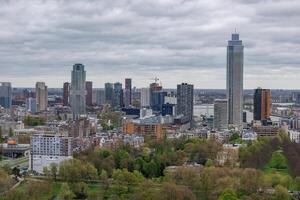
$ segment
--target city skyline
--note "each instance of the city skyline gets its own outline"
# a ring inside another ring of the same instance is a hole
[[[4,82],[12,82],[12,87],[32,87],[36,82],[45,81],[50,88],[60,88],[64,82],[69,81],[70,66],[76,63],[83,63],[86,67],[88,80],[93,81],[95,87],[104,87],[104,83],[124,80],[129,77],[133,79],[133,85],[141,88],[148,86],[152,78],[158,76],[162,82],[164,88],[175,88],[178,83],[185,82],[187,78],[197,88],[226,88],[226,42],[230,34],[236,29],[243,39],[245,47],[244,74],[244,88],[252,89],[259,87],[268,88],[297,89],[298,82],[300,58],[299,53],[299,15],[300,1],[225,1],[215,0],[208,3],[203,1],[156,1],[131,2],[123,1],[106,2],[88,1],[72,1],[72,5],[66,1],[1,1],[1,23],[5,28],[0,33],[1,51],[1,72],[0,79]]]

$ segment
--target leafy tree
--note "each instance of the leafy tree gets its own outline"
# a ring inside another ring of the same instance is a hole
[[[88,196],[88,185],[86,183],[82,182],[77,182],[79,183],[75,183],[73,186],[73,191],[76,197],[76,199],[86,199]]]
[[[237,143],[240,138],[240,135],[239,134],[235,132],[236,133],[231,134],[229,138],[229,142],[232,143]]]
[[[45,124],[45,120],[41,118],[37,117],[26,116],[24,119],[24,124],[27,126],[38,126],[43,125]]]
[[[160,200],[196,200],[196,197],[189,188],[182,186],[177,185],[170,183],[164,183],[162,187],[162,189],[158,198]]]
[[[106,171],[104,170],[102,170],[100,176],[100,180],[101,180],[105,191],[108,189],[109,185],[108,175]]]
[[[50,172],[48,168],[49,167],[44,166],[43,169],[43,174],[48,177],[50,177]]]
[[[219,200],[238,200],[237,194],[236,194],[234,190],[230,189],[225,189],[222,194],[218,199]]]
[[[58,200],[72,200],[75,196],[73,192],[71,190],[68,184],[66,183],[62,183],[62,184],[58,198],[60,199]]]
[[[272,168],[281,169],[285,169],[287,168],[286,161],[286,160],[282,153],[278,151],[274,151],[276,152],[273,152],[272,157],[270,163],[270,167]]]
[[[58,171],[58,167],[56,163],[51,163],[50,166],[50,171],[51,177],[53,178],[53,182],[54,180],[56,183]]]
[[[253,193],[257,193],[258,191],[261,187],[263,183],[263,177],[261,171],[259,171],[255,169],[248,168],[243,171],[240,181],[241,187],[241,188],[245,193],[249,194]]]
[[[73,182],[81,180],[93,180],[98,178],[97,173],[97,169],[90,163],[75,159],[71,159],[62,162],[59,167],[59,176],[65,181],[69,182]]]
[[[12,170],[12,174],[18,176],[20,176],[20,169],[18,167],[14,167]]]
[[[140,172],[134,171],[135,172],[130,172],[126,169],[117,169],[113,171],[113,173],[112,177],[115,182],[115,184],[111,186],[111,190],[120,197],[127,194],[132,193],[134,192],[134,188],[135,188],[141,183],[144,181],[144,177],[143,176]]]
[[[206,167],[210,167],[214,166],[214,164],[212,160],[210,159],[208,159],[205,164]]]
[[[282,186],[278,185],[277,187],[276,185],[275,191],[273,195],[273,200],[287,200],[292,199],[288,192],[288,190]]]
[[[296,177],[294,180],[296,189],[295,187],[295,189],[299,191],[300,189],[300,177]]]

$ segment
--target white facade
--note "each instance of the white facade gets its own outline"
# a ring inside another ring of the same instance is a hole
[[[141,108],[148,107],[150,107],[150,88],[142,88],[141,91],[141,100],[140,105],[141,103]]]
[[[31,169],[41,174],[43,174],[43,171],[44,167],[50,168],[51,163],[55,163],[58,167],[59,166],[61,162],[65,160],[71,159],[74,157],[70,156],[57,156],[39,155],[30,155],[29,169]]]
[[[61,161],[72,158],[73,144],[73,138],[69,137],[65,137],[56,135],[36,134],[31,137],[31,153],[30,157],[29,162],[30,169],[39,173],[43,173],[43,169],[44,167],[48,167],[52,163],[59,165]]]
[[[153,112],[152,109],[143,108],[141,109],[140,110],[140,117],[141,119],[146,118],[152,116],[153,116]]]
[[[164,103],[167,104],[177,104],[177,97],[175,96],[165,96],[164,99]]]
[[[291,141],[298,143],[300,143],[300,132],[298,131],[293,130],[289,130],[288,133],[289,136]]]

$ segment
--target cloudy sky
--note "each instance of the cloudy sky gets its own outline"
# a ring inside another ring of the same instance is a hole
[[[225,88],[226,76],[226,46],[231,34],[236,28],[245,46],[244,77],[244,88],[254,88],[258,86],[269,88],[300,88],[300,0],[294,0],[185,0],[47,0],[36,1],[32,0],[0,0],[0,81],[11,81],[15,87],[33,86],[36,81],[45,81],[49,87],[61,87],[63,82],[70,81],[70,72],[74,63],[80,62],[86,66],[87,80],[94,81],[94,87],[102,87],[105,82],[123,81],[125,77],[133,77],[133,84],[139,87],[148,85],[153,77],[159,77],[164,87],[169,88],[175,88],[176,84],[182,82],[193,83],[196,88]]]

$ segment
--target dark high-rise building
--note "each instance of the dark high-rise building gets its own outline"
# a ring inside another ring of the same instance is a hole
[[[156,95],[155,97],[154,92],[158,92],[162,90],[162,86],[155,82],[156,83],[151,83],[149,88],[150,90],[150,107],[154,110],[155,110],[154,106],[155,102]]]
[[[93,105],[93,83],[90,81],[86,81],[86,105],[91,106]]]
[[[175,104],[165,103],[167,104],[163,104],[162,107],[162,116],[171,115],[171,116],[175,115],[176,107],[176,105]]]
[[[151,105],[152,110],[158,112],[162,112],[162,107],[165,102],[165,96],[167,96],[167,92],[161,91],[153,91],[152,94],[152,107]]]
[[[9,82],[1,82],[0,85],[0,106],[2,106],[4,108],[11,108],[12,102],[12,90],[11,83]]]
[[[236,33],[232,34],[232,39],[228,41],[227,52],[227,88],[228,110],[228,123],[237,127],[241,128],[242,126],[243,99],[243,56],[244,58],[243,50],[244,48],[242,42],[239,38],[239,34]]]
[[[111,83],[105,83],[105,102],[106,104],[110,104],[112,107],[113,103],[113,84]]]
[[[65,82],[63,85],[63,106],[67,106],[69,105],[70,89],[70,84],[69,82]]]
[[[190,122],[192,122],[193,116],[193,85],[185,83],[181,83],[183,84],[177,85],[177,115],[182,115]]]
[[[113,94],[113,107],[118,108],[124,107],[123,106],[123,95],[122,84],[118,82],[116,83],[114,83]]]
[[[268,89],[257,88],[255,91],[254,96],[254,120],[265,120],[270,118],[271,96],[271,91]]]
[[[125,90],[124,99],[124,103],[125,107],[129,107],[130,106],[132,102],[131,103],[132,99],[131,100],[132,96],[132,79],[128,78],[126,78],[125,81]]]

